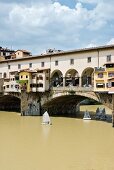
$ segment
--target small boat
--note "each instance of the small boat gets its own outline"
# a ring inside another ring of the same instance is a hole
[[[91,120],[91,118],[89,113],[86,109],[86,113],[85,111],[83,119],[86,120]]]
[[[47,124],[51,125],[53,123],[51,123],[49,115],[47,111],[43,114],[43,118],[42,123],[44,125],[49,125]]]

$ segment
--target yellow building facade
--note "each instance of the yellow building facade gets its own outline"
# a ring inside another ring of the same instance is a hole
[[[108,63],[104,64],[104,67],[99,67],[101,68],[95,67],[94,72],[94,91],[97,92],[106,92],[110,93],[114,92],[114,63]]]
[[[31,90],[30,86],[32,77],[32,72],[29,70],[23,70],[19,72],[19,82],[21,89],[22,90],[26,90],[28,92],[32,91]]]

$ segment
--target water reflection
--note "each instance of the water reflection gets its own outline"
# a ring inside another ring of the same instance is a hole
[[[44,138],[47,138],[49,136],[51,125],[41,125],[42,127],[42,134]]]

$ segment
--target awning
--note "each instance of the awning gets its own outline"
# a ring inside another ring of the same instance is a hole
[[[108,64],[114,64],[114,63],[110,62],[108,62],[103,65],[104,66]]]
[[[103,83],[97,83],[97,85],[103,85]]]
[[[112,77],[110,78],[107,79],[110,80],[114,79],[114,77]]]

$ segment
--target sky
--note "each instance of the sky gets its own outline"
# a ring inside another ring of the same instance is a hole
[[[24,49],[32,52],[33,55],[44,53],[48,49],[55,49],[67,51],[69,50],[73,50],[81,48],[85,48],[95,46],[114,44],[114,9],[113,11],[114,4],[114,0],[0,0],[0,46],[5,47],[16,50],[19,49]]]

